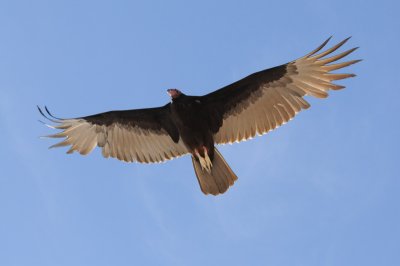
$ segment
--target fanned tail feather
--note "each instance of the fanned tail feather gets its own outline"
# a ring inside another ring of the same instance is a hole
[[[233,185],[236,180],[238,179],[236,175],[229,166],[216,148],[215,148],[214,157],[212,163],[211,171],[206,171],[208,170],[202,168],[200,162],[192,156],[192,160],[195,173],[199,183],[201,190],[205,195],[210,194],[215,195],[222,194],[227,191],[229,187]]]

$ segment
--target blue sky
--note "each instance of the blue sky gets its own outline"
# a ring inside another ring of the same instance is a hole
[[[400,123],[398,119],[400,23],[398,1],[274,1],[17,1],[0,1],[0,115],[2,146],[0,150],[1,167],[0,184],[0,265],[235,265],[400,265],[399,150]],[[359,76],[340,82],[348,88],[334,93],[326,100],[308,99],[313,107],[300,114],[291,122],[268,135],[240,144],[219,147],[240,180],[225,194],[218,197],[204,196],[200,191],[188,156],[162,164],[148,165],[123,163],[113,159],[105,160],[97,149],[90,156],[66,155],[63,149],[47,150],[54,141],[37,138],[52,131],[40,124],[36,105],[48,105],[56,115],[64,117],[82,116],[109,110],[159,106],[169,101],[166,88],[180,87],[185,93],[199,95],[210,92],[256,71],[290,61],[312,50],[332,34],[334,43],[353,35],[346,48],[361,46],[350,58],[365,60],[347,70]]]

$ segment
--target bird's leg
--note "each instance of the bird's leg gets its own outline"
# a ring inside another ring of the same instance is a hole
[[[205,166],[206,164],[204,159],[200,154],[197,148],[196,149],[195,147],[194,152],[200,163],[202,170],[206,169],[205,168]]]
[[[199,159],[202,170],[206,170],[207,172],[211,173],[212,163],[208,155],[207,148],[203,146],[204,154],[203,156],[202,156],[197,148],[194,151],[197,158]]]
[[[205,159],[207,166],[208,171],[211,172],[212,164],[211,160],[208,154],[208,150],[206,146],[203,146]]]

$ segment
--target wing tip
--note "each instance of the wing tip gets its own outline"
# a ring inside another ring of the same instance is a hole
[[[61,123],[62,119],[63,121],[64,119],[53,116],[48,109],[47,106],[44,106],[44,112],[43,109],[38,105],[36,106],[40,114],[46,119],[54,123]]]
[[[350,36],[346,38],[343,40],[344,43],[348,41],[348,40],[352,38],[352,36]]]
[[[341,90],[346,88],[346,87],[342,85],[332,84],[333,86],[332,85],[331,89],[336,91],[337,90]]]
[[[310,52],[303,57],[304,58],[308,58],[315,54],[323,48],[325,47],[328,42],[332,39],[333,35],[331,35],[331,36],[327,38],[324,42],[315,49]]]
[[[314,55],[328,44],[328,43],[333,37],[333,35],[331,35],[319,46],[315,49],[303,57],[308,58]],[[350,39],[353,37],[351,35],[340,42],[336,45],[337,47],[338,48],[344,44]],[[358,49],[358,47],[355,48]]]

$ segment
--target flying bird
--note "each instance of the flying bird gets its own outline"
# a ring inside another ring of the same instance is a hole
[[[96,146],[101,147],[104,158],[112,157],[127,162],[155,163],[190,154],[197,179],[203,193],[215,195],[224,193],[238,179],[215,145],[239,142],[268,132],[286,123],[302,110],[310,107],[304,96],[313,96],[319,98],[327,98],[328,91],[343,89],[343,85],[336,85],[331,81],[354,77],[354,74],[340,74],[331,72],[361,61],[355,60],[338,63],[332,63],[353,52],[357,47],[334,55],[330,55],[347,42],[348,38],[320,53],[331,38],[329,38],[317,48],[303,57],[285,64],[257,72],[211,93],[201,96],[190,96],[177,89],[167,89],[171,101],[162,107],[112,111],[77,118],[65,119],[54,117],[47,108],[43,110],[38,107],[40,113],[55,124],[49,127],[62,131],[45,137],[64,139],[51,147],[69,146],[68,154],[76,151],[83,155],[89,154]]]

